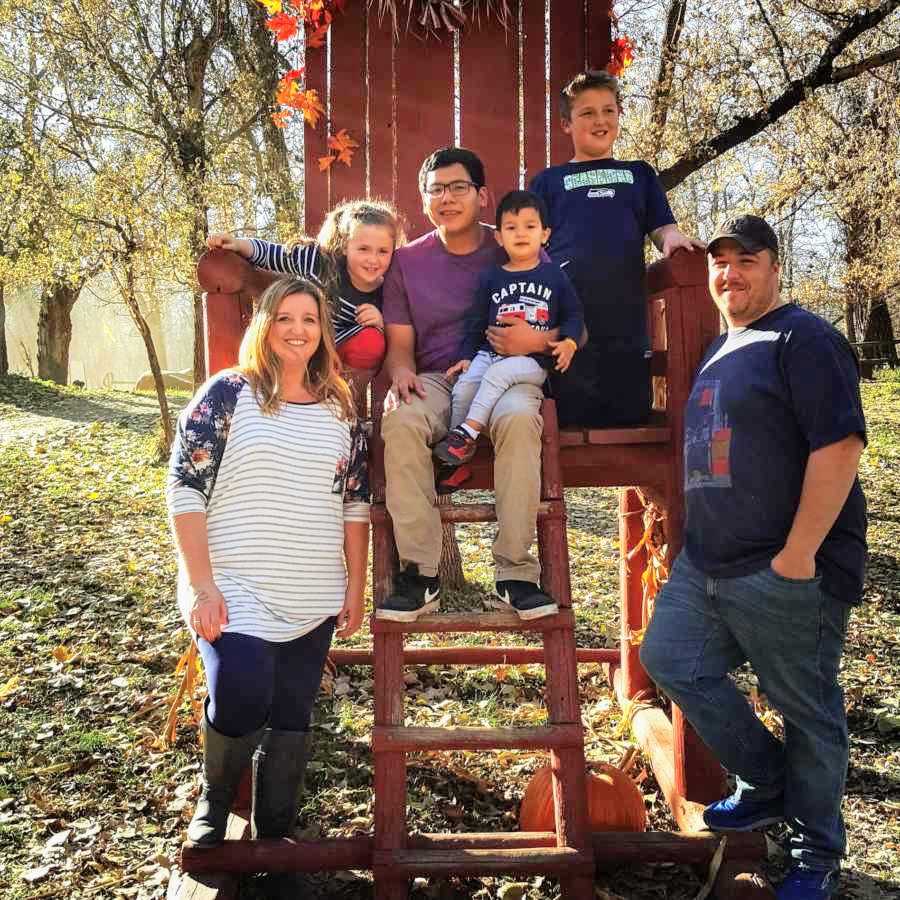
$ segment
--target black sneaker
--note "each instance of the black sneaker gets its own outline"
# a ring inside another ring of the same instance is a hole
[[[420,575],[417,564],[409,564],[404,570],[397,573],[394,578],[393,592],[376,611],[376,618],[404,622],[413,622],[421,615],[439,611],[439,578]]]
[[[461,427],[457,426],[449,431],[446,437],[433,448],[433,455],[447,465],[456,466],[469,462],[475,454],[477,447],[477,439],[472,437]]]
[[[496,583],[495,590],[496,597],[484,601],[493,608],[504,609],[510,607],[525,621],[559,613],[558,607],[555,601],[541,590],[537,584],[520,580],[504,580]]]

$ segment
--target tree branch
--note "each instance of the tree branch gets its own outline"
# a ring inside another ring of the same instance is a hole
[[[712,138],[692,148],[677,162],[660,173],[660,180],[666,190],[672,189],[710,161],[750,139],[802,103],[810,93],[823,86],[842,82],[900,58],[900,47],[868,57],[853,64],[835,69],[834,60],[858,37],[878,25],[900,5],[900,0],[887,0],[873,10],[855,14],[844,28],[831,39],[813,70],[803,77],[791,81],[786,89],[767,106],[753,114],[742,117],[733,125]]]

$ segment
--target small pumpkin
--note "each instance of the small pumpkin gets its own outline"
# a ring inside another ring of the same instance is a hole
[[[588,799],[588,818],[590,832],[626,831],[641,832],[647,828],[647,818],[643,798],[638,788],[627,774],[614,766],[603,763],[591,763],[592,772],[587,773],[585,781]],[[556,831],[551,768],[545,765],[536,771],[528,784],[521,804],[519,818],[521,831]]]

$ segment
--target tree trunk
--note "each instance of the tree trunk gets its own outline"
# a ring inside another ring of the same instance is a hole
[[[38,373],[39,378],[53,381],[59,384],[66,384],[68,380],[69,352],[72,333],[71,311],[80,293],[83,281],[74,286],[66,282],[54,283],[44,287],[41,294],[37,341]]]
[[[442,586],[453,589],[463,588],[465,582],[460,554],[455,532],[455,526],[451,523],[443,523],[442,528],[442,550],[438,573],[439,578]],[[451,495],[438,495],[437,502],[438,507],[452,505]]]
[[[9,369],[5,325],[5,309],[4,284],[0,281],[0,377],[4,377],[8,375]]]
[[[678,46],[684,23],[687,5],[687,0],[669,0],[664,34],[661,45],[659,66],[653,92],[651,119],[653,126],[651,130],[651,144],[650,155],[656,164],[663,140],[671,98],[671,90],[678,57]]]
[[[863,338],[863,342],[881,342],[876,345],[863,347],[860,355],[864,358],[877,359],[887,359],[890,367],[897,367],[900,363],[891,316],[888,305],[883,299],[872,303]]]
[[[157,299],[150,304],[145,317],[151,333],[160,367],[164,372],[171,367],[168,360],[168,344],[163,319],[161,305]]]
[[[143,340],[155,386],[158,401],[166,448],[170,448],[174,437],[174,432],[169,410],[162,373],[154,342],[150,328],[140,306],[136,295],[134,273],[131,265],[126,263],[123,297],[130,314]]]

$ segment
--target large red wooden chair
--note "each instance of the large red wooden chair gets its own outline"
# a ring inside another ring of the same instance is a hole
[[[650,267],[649,282],[655,404],[652,420],[641,428],[558,430],[552,401],[545,401],[539,546],[546,588],[560,601],[560,614],[530,625],[544,636],[544,649],[489,647],[403,649],[406,632],[522,631],[522,622],[503,613],[432,616],[408,625],[373,621],[373,650],[334,650],[334,661],[375,666],[375,831],[372,837],[324,841],[228,841],[223,848],[182,850],[183,898],[234,896],[234,883],[221,873],[290,870],[373,869],[378,900],[406,897],[408,878],[422,874],[548,873],[560,877],[565,898],[592,898],[594,865],[655,861],[708,863],[721,847],[720,838],[700,832],[702,805],[722,794],[722,770],[677,711],[643,703],[633,717],[633,726],[675,817],[681,833],[588,834],[585,815],[583,741],[577,691],[577,661],[606,662],[621,704],[651,698],[654,690],[638,659],[636,635],[646,623],[642,575],[648,561],[642,513],[648,499],[661,514],[667,557],[674,557],[682,543],[684,498],[682,482],[683,410],[703,349],[719,330],[718,316],[707,293],[704,258],[684,252]],[[457,68],[451,43],[394,33],[364,3],[353,0],[331,30],[331,72],[322,53],[307,60],[308,83],[329,100],[333,129],[348,128],[362,143],[353,165],[316,173],[315,158],[326,154],[324,132],[306,130],[306,231],[313,234],[326,210],[341,199],[367,195],[390,197],[406,215],[414,236],[427,229],[415,179],[421,160],[438,145],[460,143],[481,154],[494,195],[521,185],[544,166],[570,157],[568,139],[557,127],[545,128],[548,103],[555,121],[557,91],[577,69],[607,62],[610,38],[609,0],[549,0],[549,28],[545,27],[545,2],[522,0],[507,31],[489,19],[460,36]],[[436,748],[549,748],[557,816],[557,833],[407,835],[405,753]],[[403,664],[500,662],[546,662],[550,725],[544,729],[403,729]],[[620,509],[621,644],[617,650],[579,650],[574,644],[563,487],[622,486]],[[211,373],[234,363],[253,299],[272,277],[219,250],[203,258],[197,274],[205,291],[207,369]],[[766,849],[763,837],[755,834],[730,836],[718,860],[717,896],[724,898],[772,896],[753,868]],[[377,432],[373,448],[374,585],[376,603],[389,587],[394,550],[390,520],[384,506],[382,448]],[[488,521],[494,515],[492,505],[442,507],[446,521]],[[493,468],[489,447],[477,455],[468,487],[490,488]],[[240,815],[232,817],[230,836],[243,837]],[[544,56],[549,56],[550,81],[545,85]]]

